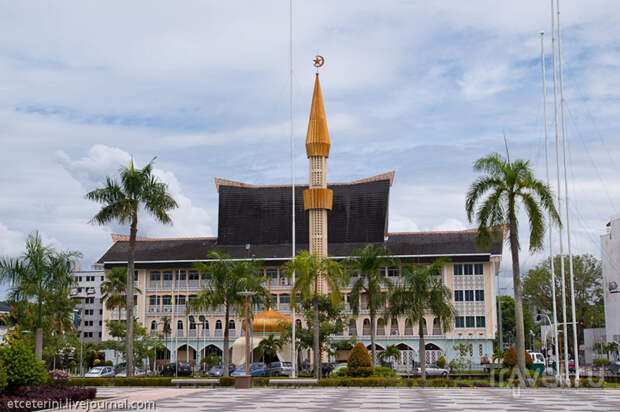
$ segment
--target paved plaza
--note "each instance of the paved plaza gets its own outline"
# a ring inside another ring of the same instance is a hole
[[[404,410],[409,411],[580,411],[620,411],[620,390],[590,389],[574,390],[552,389],[539,389],[515,391],[507,389],[487,388],[440,388],[313,388],[294,389],[254,388],[247,390],[237,390],[233,388],[202,389],[142,388],[99,388],[98,396],[146,400],[151,399],[156,400],[157,411],[279,411],[355,411],[359,410],[378,411]]]

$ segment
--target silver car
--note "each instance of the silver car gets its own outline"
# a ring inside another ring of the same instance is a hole
[[[446,368],[441,368],[435,365],[426,365],[425,369],[426,375],[427,376],[449,377],[448,376],[449,372]],[[418,367],[414,369],[414,375],[419,376],[421,376],[422,372],[420,367]]]
[[[115,374],[112,367],[106,366],[98,366],[90,369],[84,376],[89,378],[92,377],[113,377],[116,375]]]

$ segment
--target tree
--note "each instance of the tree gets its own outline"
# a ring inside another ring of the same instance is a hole
[[[387,277],[382,276],[381,269],[394,264],[393,260],[389,257],[390,253],[388,249],[384,247],[376,247],[371,244],[361,249],[354,250],[351,256],[345,260],[344,265],[349,276],[356,276],[351,290],[350,299],[350,303],[353,314],[358,316],[360,308],[360,298],[363,293],[367,298],[370,319],[371,357],[374,365],[377,359],[375,342],[376,338],[376,322],[377,312],[385,307],[388,294],[384,289],[390,290],[392,287],[392,283]]]
[[[502,326],[503,342],[511,342],[512,338],[516,336],[515,306],[515,302],[513,298],[509,296],[501,296],[500,298],[502,317]],[[527,335],[531,331],[535,329],[534,319],[527,305],[523,307],[524,329],[524,333]]]
[[[437,259],[431,265],[414,267],[408,266],[402,266],[403,282],[402,286],[394,287],[390,296],[388,313],[393,317],[405,315],[418,324],[419,336],[419,348],[418,352],[422,375],[422,379],[426,381],[424,331],[423,322],[426,313],[434,315],[439,321],[440,326],[444,333],[450,329],[454,321],[455,310],[452,304],[452,291],[442,283],[441,276],[443,266],[447,261],[443,259]]]
[[[269,335],[268,337],[260,341],[257,347],[258,352],[264,362],[266,358],[271,358],[269,359],[277,358],[277,353],[281,350],[283,345],[283,341],[279,338],[274,335]]]
[[[270,300],[270,293],[262,286],[263,278],[260,263],[256,261],[231,261],[230,256],[220,251],[215,250],[208,253],[207,258],[213,261],[206,263],[198,263],[193,266],[198,271],[210,274],[210,282],[203,288],[195,299],[189,302],[188,308],[198,311],[206,311],[223,305],[224,313],[223,370],[224,377],[229,375],[229,320],[232,313],[243,314],[244,297],[238,294],[243,291],[250,291],[256,294],[250,297],[251,305],[259,305],[264,304]]]
[[[329,290],[329,294],[334,305],[341,302],[340,287],[346,284],[347,278],[339,263],[333,260],[326,258],[321,258],[306,251],[301,251],[291,260],[286,263],[286,274],[290,279],[293,273],[296,273],[296,279],[292,289],[291,304],[296,305],[296,297],[299,293],[303,300],[311,301],[313,306],[313,318],[312,322],[314,329],[313,349],[314,355],[314,369],[316,378],[320,378],[321,371],[320,344],[319,297],[321,293],[319,289],[319,279],[323,280],[327,283]]]
[[[103,204],[102,209],[93,217],[92,222],[103,225],[116,221],[122,224],[130,224],[129,247],[128,256],[126,292],[126,310],[128,319],[133,318],[134,296],[135,245],[138,229],[138,212],[142,209],[154,216],[157,221],[166,224],[171,224],[171,219],[167,212],[179,206],[168,192],[168,186],[152,174],[154,159],[141,169],[135,169],[133,159],[128,167],[120,168],[120,183],[114,179],[108,176],[104,187],[96,189],[86,194],[86,198]],[[133,344],[133,322],[127,322],[127,346],[126,350],[127,376],[132,377],[134,373]]]
[[[485,173],[472,183],[466,196],[465,208],[469,222],[476,220],[478,224],[477,244],[482,247],[488,247],[493,240],[498,240],[500,233],[497,227],[507,227],[511,249],[516,323],[516,346],[520,376],[526,378],[525,339],[523,321],[523,307],[521,295],[521,276],[519,264],[518,217],[518,208],[522,204],[529,221],[529,248],[530,252],[542,249],[545,230],[544,212],[547,212],[553,222],[560,224],[560,218],[553,202],[553,195],[549,186],[536,179],[528,161],[518,160],[512,162],[495,153],[476,160],[473,167],[474,171]]]
[[[602,270],[600,261],[593,256],[588,254],[573,256],[576,315],[577,320],[583,320],[586,328],[597,328],[605,326]],[[550,314],[553,308],[552,303],[550,261],[546,259],[529,271],[523,279],[523,299],[526,306],[534,307]],[[556,255],[554,259],[556,291],[561,289],[560,264],[560,256]],[[561,294],[557,293],[556,298],[556,307],[561,308]],[[583,342],[583,328],[578,328],[579,341]],[[558,322],[563,323],[562,311],[558,311]],[[569,345],[574,354],[573,341],[569,338]],[[570,297],[566,295],[568,306]]]
[[[379,360],[383,363],[389,363],[393,369],[393,362],[400,360],[401,356],[401,352],[396,345],[388,345],[384,350],[380,352],[378,356]]]
[[[59,252],[50,246],[44,244],[38,231],[28,236],[25,246],[25,252],[21,257],[15,258],[5,257],[0,260],[0,283],[7,282],[9,287],[8,299],[12,302],[28,302],[34,305],[26,305],[32,309],[33,323],[35,330],[35,352],[37,359],[41,360],[43,351],[43,328],[52,324],[57,328],[66,326],[66,321],[73,308],[72,304],[68,299],[68,290],[74,285],[75,280],[67,270],[69,259],[82,257],[80,253],[67,251]]]

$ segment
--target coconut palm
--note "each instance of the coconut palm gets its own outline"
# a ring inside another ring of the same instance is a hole
[[[393,369],[393,362],[400,360],[401,356],[401,352],[396,345],[387,345],[385,350],[381,351],[378,355],[379,360],[384,363],[389,363]]]
[[[376,340],[376,321],[377,313],[384,308],[386,303],[388,294],[386,291],[392,289],[392,282],[386,277],[382,275],[381,270],[395,262],[389,257],[390,253],[388,249],[384,247],[377,247],[369,244],[362,249],[355,250],[352,254],[343,264],[347,272],[351,276],[358,276],[352,286],[350,297],[350,303],[353,314],[358,316],[360,308],[360,299],[361,295],[366,295],[370,318],[371,356],[374,365],[377,359],[375,340]]]
[[[19,302],[33,302],[33,326],[35,330],[35,352],[38,359],[42,360],[43,346],[43,325],[51,319],[56,325],[61,324],[65,327],[68,316],[65,312],[55,312],[50,315],[50,311],[54,302],[58,302],[62,293],[66,299],[68,289],[74,284],[75,280],[67,270],[69,259],[81,257],[80,252],[58,252],[51,247],[44,244],[39,233],[35,232],[27,237],[25,248],[25,252],[21,257],[15,258],[7,257],[0,259],[0,283],[7,282],[9,287],[8,299],[12,301]],[[64,309],[72,313],[72,304],[65,302]],[[53,308],[57,310],[61,308]]]
[[[277,358],[277,354],[282,348],[284,342],[279,338],[274,335],[270,335],[258,343],[257,350],[264,362],[265,358]]]
[[[259,305],[264,304],[270,300],[270,293],[262,286],[263,278],[260,263],[256,261],[232,261],[230,256],[220,251],[210,251],[207,256],[211,261],[207,263],[197,263],[193,267],[203,273],[208,273],[211,281],[201,291],[195,299],[189,302],[188,310],[203,311],[223,307],[224,313],[223,367],[223,376],[229,376],[229,320],[232,313],[243,314],[244,297],[238,294],[243,291],[250,291],[255,293],[250,299],[252,305]]]
[[[111,177],[107,177],[105,186],[94,190],[86,194],[86,198],[103,204],[102,209],[93,217],[92,222],[102,225],[117,221],[123,224],[130,223],[129,247],[127,271],[130,275],[127,279],[126,288],[126,310],[128,319],[133,318],[134,270],[135,246],[138,228],[138,211],[142,208],[160,222],[166,224],[171,223],[171,219],[167,212],[179,206],[168,192],[167,184],[159,181],[152,173],[154,159],[141,169],[136,169],[132,160],[129,166],[120,169],[120,183]],[[132,377],[134,372],[133,345],[134,328],[133,322],[127,321],[126,350],[127,376]]]
[[[447,260],[439,259],[429,265],[415,267],[403,266],[402,271],[403,279],[402,286],[395,287],[390,295],[388,313],[393,317],[404,315],[418,323],[419,341],[419,347],[418,352],[422,375],[422,379],[426,380],[425,359],[424,324],[424,318],[426,314],[432,315],[439,321],[443,334],[449,330],[454,320],[455,310],[452,304],[452,291],[443,284],[441,277],[442,269]]]
[[[535,177],[528,161],[518,160],[512,162],[495,153],[479,159],[474,163],[473,170],[484,174],[472,183],[466,197],[465,207],[468,219],[471,223],[474,219],[478,224],[478,245],[487,248],[493,240],[498,240],[500,233],[498,227],[508,228],[512,259],[513,284],[515,304],[516,342],[519,371],[522,377],[526,377],[525,360],[525,343],[520,268],[519,266],[518,209],[522,204],[529,221],[529,248],[531,252],[542,249],[545,230],[544,212],[547,212],[553,223],[561,224],[559,215],[555,207],[550,187]]]
[[[162,331],[164,338],[165,343],[167,344],[169,338],[171,333],[171,321],[170,317],[166,316],[165,316],[161,318],[162,327]]]
[[[328,287],[330,296],[334,305],[339,304],[341,297],[339,288],[347,283],[347,276],[338,262],[325,258],[321,258],[306,251],[301,251],[291,260],[287,262],[285,270],[286,275],[290,278],[295,273],[296,279],[291,292],[291,304],[296,306],[296,297],[299,293],[302,299],[312,302],[313,310],[313,338],[314,366],[315,376],[319,379],[321,374],[320,345],[319,298],[321,292],[319,289],[319,279],[325,281]]]

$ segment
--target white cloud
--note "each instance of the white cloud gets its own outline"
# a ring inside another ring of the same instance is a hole
[[[20,231],[11,230],[5,225],[0,222],[0,256],[4,256],[15,257],[19,256],[24,250],[24,244],[26,237],[23,233],[19,232]]]

